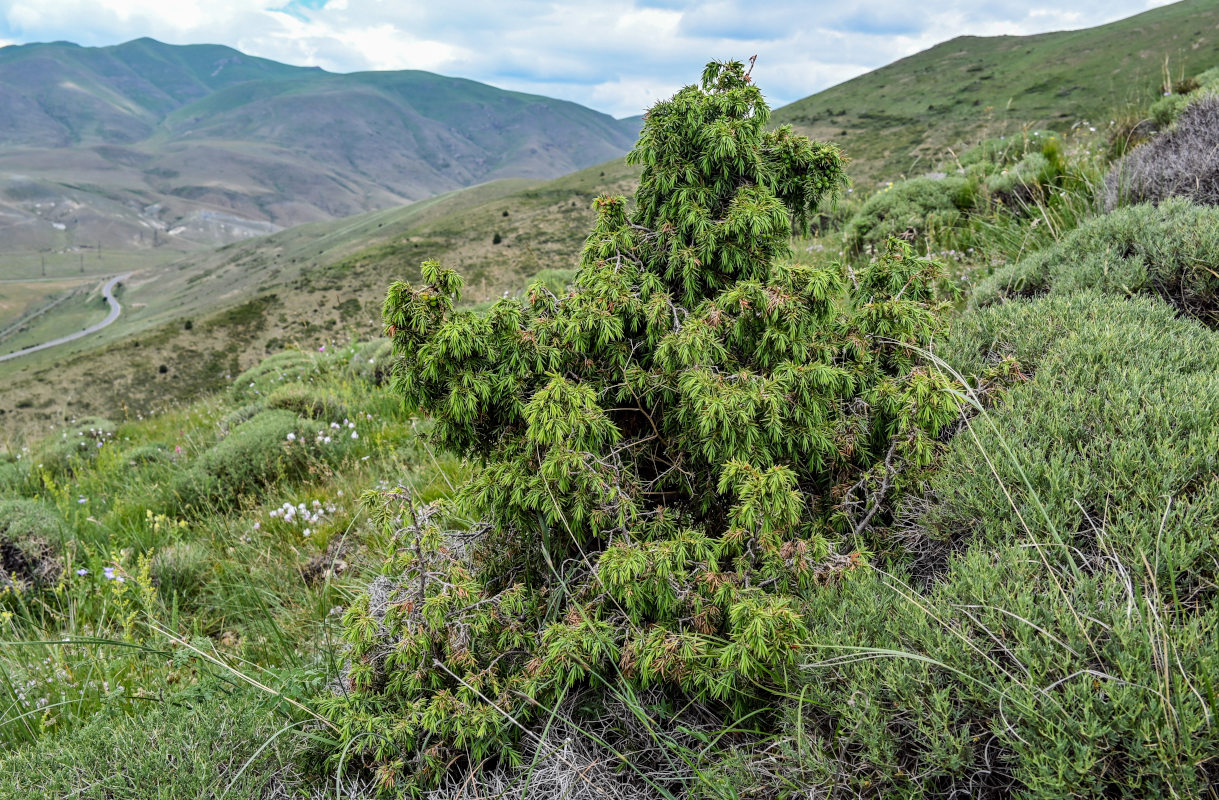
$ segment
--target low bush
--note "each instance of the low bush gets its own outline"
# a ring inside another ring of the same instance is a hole
[[[1200,206],[1175,197],[1158,205],[1131,206],[1093,219],[1063,237],[1060,242],[998,272],[979,286],[972,301],[979,307],[1009,299],[1049,293],[1068,293],[1091,289],[1123,296],[1152,293],[1210,325],[1219,324],[1219,276],[1213,266],[1219,263],[1219,208]]]
[[[1104,199],[1106,210],[1112,210],[1123,205],[1147,202],[1161,202],[1170,197],[1184,197],[1200,204],[1219,206],[1219,95],[1210,95],[1193,102],[1183,109],[1173,126],[1127,154],[1111,168],[1105,179]]]
[[[262,401],[248,403],[226,413],[220,420],[218,425],[221,432],[226,435],[238,426],[249,420],[266,409],[266,404]]]
[[[129,466],[136,467],[157,464],[169,463],[172,459],[168,449],[164,445],[156,444],[144,444],[123,452],[122,457]]]
[[[1014,359],[1026,381],[1012,388],[993,420],[976,420],[972,427],[1018,505],[1016,512],[994,495],[999,489],[989,469],[978,469],[976,447],[969,437],[960,437],[938,468],[933,490],[940,501],[928,524],[948,537],[997,545],[1010,541],[1023,523],[1042,530],[1049,524],[1065,537],[1091,537],[1102,527],[1124,559],[1138,559],[1138,552],[1160,552],[1184,571],[1175,579],[1181,589],[1183,574],[1208,570],[1199,552],[1187,557],[1172,549],[1174,541],[1200,540],[1202,547],[1216,546],[1210,535],[1219,528],[1219,417],[1213,412],[1219,399],[1219,335],[1183,317],[1157,298],[1124,299],[1089,291],[975,310],[965,315],[939,350],[945,361],[961,365],[969,375],[981,375],[1000,358]],[[1036,492],[1040,509],[1028,495],[1030,488]]]
[[[1219,532],[1219,336],[1152,297],[1127,300],[1093,292],[971,311],[945,344],[942,355],[976,373],[1004,354],[1020,361],[1025,379],[1010,386],[1003,400],[957,435],[930,482],[931,508],[900,539],[919,552],[937,538],[945,555],[932,563],[914,558],[882,570],[857,570],[835,588],[814,594],[802,609],[809,626],[806,682],[792,688],[784,737],[760,753],[744,753],[737,779],[758,782],[739,794],[776,795],[795,785],[820,796],[1089,798],[1202,797],[1219,777],[1214,677],[1219,666],[1219,593],[1216,589]]]
[[[1000,204],[1015,211],[1026,211],[1030,205],[1045,202],[1055,186],[1059,185],[1068,171],[1068,166],[1058,138],[1046,138],[1039,151],[1028,153],[1015,164],[992,173],[985,179],[984,186],[987,195]]]
[[[51,509],[37,501],[26,499],[0,500],[0,597],[6,589],[15,591],[38,590],[55,584],[62,576],[65,567],[63,553],[66,541],[66,529],[60,517]]]
[[[392,342],[388,339],[375,339],[358,346],[348,362],[348,372],[351,376],[376,386],[381,386],[389,380],[393,362]]]
[[[331,392],[318,389],[304,384],[295,383],[278,386],[268,395],[266,403],[267,408],[290,411],[299,416],[328,423],[344,419],[348,413],[346,405]]]
[[[899,182],[869,198],[858,212],[848,221],[845,232],[847,245],[853,252],[880,251],[891,236],[920,245],[927,237],[962,224],[963,211],[973,206],[975,185],[967,178],[951,176],[939,179],[919,178]]]
[[[1030,154],[1041,153],[1047,142],[1057,139],[1058,135],[1050,131],[1042,130],[1028,130],[1011,136],[997,137],[983,140],[962,154],[959,160],[960,166],[968,172],[974,172],[989,175],[1016,164]]]
[[[204,452],[190,468],[179,473],[172,484],[171,495],[184,506],[200,511],[212,502],[235,506],[243,496],[257,497],[268,487],[283,482],[295,482],[341,457],[349,440],[340,434],[329,442],[329,427],[317,428],[321,423],[304,420],[288,410],[264,410],[237,427],[216,445]]]
[[[230,392],[235,400],[251,402],[264,398],[280,385],[297,382],[319,374],[327,367],[329,356],[310,354],[295,350],[287,350],[265,358],[257,365],[237,376],[233,381]]]

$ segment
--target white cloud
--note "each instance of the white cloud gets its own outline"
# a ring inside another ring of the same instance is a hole
[[[367,0],[31,0],[0,0],[0,42],[65,39],[88,45],[112,44],[145,35],[173,43],[206,42],[227,44],[257,56],[340,71],[411,68],[461,76],[507,88],[571,99],[621,117],[639,113],[653,101],[695,80],[706,60],[760,56],[754,75],[775,105],[786,103],[957,35],[1023,34],[1099,24],[1162,4],[1167,0],[1065,0],[1035,5],[1024,0],[941,0],[932,7],[907,0],[644,0],[445,0],[438,2]]]

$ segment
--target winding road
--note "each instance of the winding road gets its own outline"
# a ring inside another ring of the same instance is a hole
[[[108,315],[104,320],[75,333],[4,355],[0,355],[1,362],[77,340],[96,332],[112,324],[121,315],[122,307],[113,294],[114,287],[132,274],[131,272],[113,277],[105,284],[102,290],[103,296],[110,308]]]

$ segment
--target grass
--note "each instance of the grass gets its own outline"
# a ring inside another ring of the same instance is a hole
[[[72,291],[93,281],[69,280],[51,280],[34,282],[6,281],[0,282],[0,342],[14,334],[27,319],[52,311],[57,303],[63,302]]]
[[[145,712],[136,718],[111,705],[63,738],[41,742],[5,763],[9,773],[0,779],[0,796],[33,798],[70,796],[111,800],[134,800],[197,797],[287,797],[303,783],[289,736],[300,731],[301,722],[289,704],[272,700],[246,687],[235,687],[216,678],[171,699],[151,701]],[[97,767],[106,763],[123,765],[122,769],[102,771]]]
[[[0,281],[7,282],[31,281],[31,286],[37,286],[44,278],[73,282],[131,271],[155,268],[183,257],[186,252],[173,249],[103,249],[99,252],[93,244],[86,244],[76,252],[62,251],[8,250],[0,254]]]
[[[0,751],[74,754],[76,771],[110,768],[87,760],[124,741],[139,750],[156,730],[177,728],[179,737],[195,742],[189,708],[225,709],[234,679],[226,663],[279,686],[328,672],[324,648],[332,609],[353,590],[348,577],[364,559],[365,524],[356,499],[365,488],[402,481],[429,497],[444,492],[458,466],[446,459],[433,461],[418,444],[417,421],[350,369],[353,350],[306,356],[288,382],[274,365],[259,378],[272,395],[287,382],[342,400],[346,417],[307,420],[284,410],[262,412],[222,437],[219,423],[241,399],[217,395],[148,420],[109,426],[92,421],[9,458],[0,470],[0,496],[38,499],[68,533],[57,541],[63,569],[53,584],[6,591],[0,599],[0,697]],[[56,795],[65,777],[44,764],[18,775],[5,767],[0,796]],[[220,490],[217,503],[183,507],[171,492],[176,478],[194,469],[211,471]],[[217,742],[236,734],[258,747],[261,728],[230,727],[218,718]],[[268,414],[275,417],[274,443],[250,434]],[[251,460],[239,441],[256,442],[268,455]],[[122,734],[108,744],[102,733],[112,725]],[[232,776],[233,769],[214,764],[211,774]],[[185,791],[186,778],[173,778],[174,792]],[[195,762],[202,770],[209,759],[203,749]],[[243,706],[242,715],[272,721]],[[294,443],[280,435],[286,430],[300,435]],[[324,431],[334,443],[322,444],[316,431]]]

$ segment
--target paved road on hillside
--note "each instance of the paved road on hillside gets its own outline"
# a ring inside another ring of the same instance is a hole
[[[109,313],[102,322],[95,324],[73,334],[36,345],[5,355],[0,355],[1,362],[77,340],[101,330],[114,322],[119,316],[122,310],[121,306],[113,294],[113,289],[116,284],[129,277],[131,272],[111,278],[103,287],[103,296],[110,308]]]

